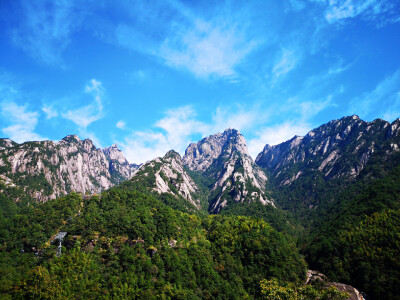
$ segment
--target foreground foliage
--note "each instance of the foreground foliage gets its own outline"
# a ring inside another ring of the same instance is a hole
[[[154,197],[137,192],[118,189],[113,189],[98,197],[82,197],[75,193],[64,198],[50,201],[35,208],[27,208],[1,220],[0,240],[2,249],[0,256],[1,272],[0,288],[3,298],[58,299],[80,298],[84,299],[169,298],[185,299],[190,298],[245,298],[260,297],[260,281],[264,278],[278,278],[281,282],[300,283],[305,277],[305,264],[292,243],[282,234],[271,228],[265,221],[249,217],[231,216],[216,216],[200,217],[172,209]],[[59,231],[69,232],[63,243],[62,256],[55,257],[57,243],[51,243],[51,237]]]
[[[292,284],[286,285],[280,285],[277,280],[274,278],[270,280],[263,279],[260,283],[261,289],[261,294],[263,299],[272,300],[290,300],[313,299],[317,299],[344,300],[348,298],[349,294],[345,292],[341,292],[333,286],[317,285],[305,285],[297,286]]]
[[[351,284],[367,293],[368,297],[374,299],[400,299],[400,194],[400,168],[396,167],[389,174],[368,184],[359,184],[347,189],[346,193],[339,194],[340,200],[339,204],[331,210],[329,217],[319,220],[320,227],[313,231],[312,235],[304,241],[303,248],[307,261],[313,268],[321,271],[334,280]]]

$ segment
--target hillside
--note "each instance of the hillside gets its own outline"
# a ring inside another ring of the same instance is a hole
[[[77,135],[70,135],[57,142],[50,141],[36,142],[29,142],[18,144],[8,139],[0,139],[0,178],[7,186],[20,188],[26,194],[39,201],[47,201],[74,191],[82,193],[99,193],[130,178],[138,166],[134,164],[129,164],[119,149],[115,145],[104,150],[96,148],[90,139],[81,140]]]

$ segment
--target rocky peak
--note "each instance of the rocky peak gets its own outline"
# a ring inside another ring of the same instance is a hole
[[[131,180],[132,182],[147,183],[151,182],[151,190],[160,194],[167,193],[179,198],[180,196],[193,205],[198,209],[201,207],[200,200],[196,194],[198,190],[198,187],[184,169],[181,156],[176,151],[171,150],[162,158],[160,157],[147,162],[139,167],[139,168],[135,173]]]
[[[111,160],[116,161],[121,164],[128,164],[128,162],[121,150],[120,150],[116,144],[113,144],[111,147],[105,148],[102,150],[106,156],[108,158]]]
[[[8,139],[0,140],[0,163],[4,171],[2,175],[6,178],[8,182],[14,183],[25,190],[29,195],[41,201],[46,201],[66,194],[73,191],[84,193],[89,192],[94,193],[98,193],[130,178],[136,168],[130,164],[124,158],[124,163],[119,163],[118,160],[112,161],[108,158],[102,150],[96,148],[90,139],[81,140],[77,135],[69,135],[56,143],[52,141],[28,142],[21,144],[15,143]],[[32,178],[34,178],[35,185],[32,187]]]
[[[268,169],[273,172],[274,177],[278,178],[280,184],[290,184],[302,175],[305,170],[321,171],[326,179],[343,177],[348,178],[355,178],[364,168],[370,157],[377,151],[393,151],[399,148],[399,121],[395,121],[391,124],[381,119],[377,119],[371,122],[362,121],[358,116],[354,115],[335,120],[333,120],[309,132],[303,137],[295,137],[290,140],[274,146],[266,145],[262,152],[256,157],[256,163],[260,166]],[[293,175],[292,168],[297,169]]]
[[[68,135],[61,140],[62,141],[64,141],[70,143],[80,143],[81,141],[81,139],[76,135]]]
[[[13,147],[18,144],[11,140],[7,138],[3,138],[5,139],[0,139],[0,150],[8,148]]]
[[[222,133],[218,133],[205,138],[200,141],[196,144],[192,143],[186,150],[183,159],[183,163],[190,169],[194,171],[199,172],[214,180],[211,190],[210,200],[210,212],[218,212],[224,207],[233,201],[236,202],[248,202],[259,201],[264,204],[273,204],[273,202],[266,197],[264,192],[267,179],[265,174],[254,162],[248,152],[246,141],[239,131],[232,129],[227,129]]]
[[[228,155],[235,149],[247,156],[249,156],[245,140],[238,130],[229,128],[222,133],[218,133],[205,138],[196,143],[191,143],[186,150],[183,159],[183,163],[190,169],[194,171],[205,171],[212,163],[214,159],[218,158],[221,154]]]

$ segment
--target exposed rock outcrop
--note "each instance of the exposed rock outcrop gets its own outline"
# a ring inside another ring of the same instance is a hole
[[[296,136],[285,142],[274,146],[266,145],[262,152],[257,156],[256,161],[258,165],[271,171],[280,185],[289,185],[303,175],[305,170],[320,171],[326,180],[341,178],[351,180],[358,176],[364,168],[374,153],[379,152],[385,155],[395,151],[399,151],[400,137],[400,119],[396,120],[392,123],[379,119],[369,122],[363,121],[358,116],[355,115],[338,120],[334,120],[311,131],[303,137]]]
[[[8,139],[0,139],[0,156],[1,176],[6,182],[22,188],[30,195],[40,201],[46,201],[73,191],[84,193],[98,193],[130,178],[136,168],[128,163],[118,148],[112,147],[102,150],[95,147],[92,141],[88,139],[82,140],[77,135],[69,135],[58,142],[49,141],[33,142],[18,144]]]
[[[183,163],[180,155],[171,149],[163,158],[157,158],[147,162],[140,167],[134,175],[131,180],[133,183],[140,182],[144,185],[149,183],[152,191],[159,193],[168,193],[176,197],[182,197],[198,209],[201,207],[199,198],[196,194],[198,190],[198,187],[184,169]]]
[[[209,201],[210,205],[209,211],[214,213],[218,212],[230,202],[251,202],[258,201],[265,205],[268,204],[274,205],[272,200],[267,197],[265,193],[265,186],[268,179],[264,172],[254,163],[248,152],[246,143],[244,137],[236,129],[227,129],[222,133],[218,133],[205,138],[200,141],[196,144],[192,143],[186,150],[183,159],[184,164],[192,171],[200,172],[204,175],[213,179]]]
[[[328,286],[333,286],[342,292],[346,292],[350,296],[346,299],[348,300],[366,300],[363,296],[357,289],[352,286],[346,284],[333,282],[329,281],[327,277],[323,274],[317,271],[309,270],[307,272],[306,285],[309,284],[311,285],[317,282],[320,282],[325,284]]]

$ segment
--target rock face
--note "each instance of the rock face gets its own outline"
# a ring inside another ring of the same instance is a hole
[[[346,284],[333,282],[328,281],[328,278],[323,274],[317,271],[309,270],[307,270],[307,274],[306,285],[312,285],[312,284],[320,282],[325,284],[328,286],[333,286],[339,290],[339,291],[348,293],[349,295],[350,296],[346,299],[349,300],[366,300],[363,296],[357,289],[352,286]]]
[[[203,139],[196,144],[192,143],[186,150],[183,158],[183,162],[190,170],[201,173],[202,175],[212,179],[213,183],[210,187],[211,191],[209,198],[210,207],[208,211],[216,213],[233,201],[236,202],[251,202],[258,201],[265,205],[268,204],[274,205],[272,200],[268,199],[265,193],[265,186],[267,181],[267,177],[263,171],[254,163],[248,152],[246,143],[244,138],[236,129],[227,129],[222,133],[218,133]]]
[[[170,194],[176,197],[182,197],[198,209],[201,209],[200,200],[196,194],[198,191],[198,187],[184,169],[181,156],[175,151],[171,150],[162,158],[157,158],[142,165],[135,173],[131,180],[133,183],[137,182],[143,185],[147,183],[150,184],[150,189],[154,192],[161,194],[166,193]]]
[[[373,154],[378,153],[385,155],[399,150],[400,138],[400,119],[395,120],[392,124],[380,119],[369,122],[364,121],[354,115],[338,120],[334,120],[311,131],[304,137],[295,136],[290,140],[275,146],[266,145],[263,151],[257,156],[256,161],[258,165],[271,171],[273,176],[277,181],[279,185],[290,185],[302,176],[305,171],[320,172],[325,180],[335,179],[350,180],[356,178],[365,167]]]
[[[125,180],[131,178],[134,172],[138,169],[139,165],[135,164],[130,164],[127,160],[122,152],[114,143],[111,147],[105,148],[102,150],[105,155],[109,161],[109,168],[111,176],[118,176],[121,180]]]
[[[135,169],[135,165],[129,165],[119,149],[115,146],[102,150],[96,148],[90,139],[81,140],[75,135],[70,135],[58,142],[47,141],[18,144],[8,139],[0,139],[0,173],[3,180],[22,188],[30,195],[40,201],[46,201],[73,191],[84,193],[88,192],[97,193],[130,178]]]

